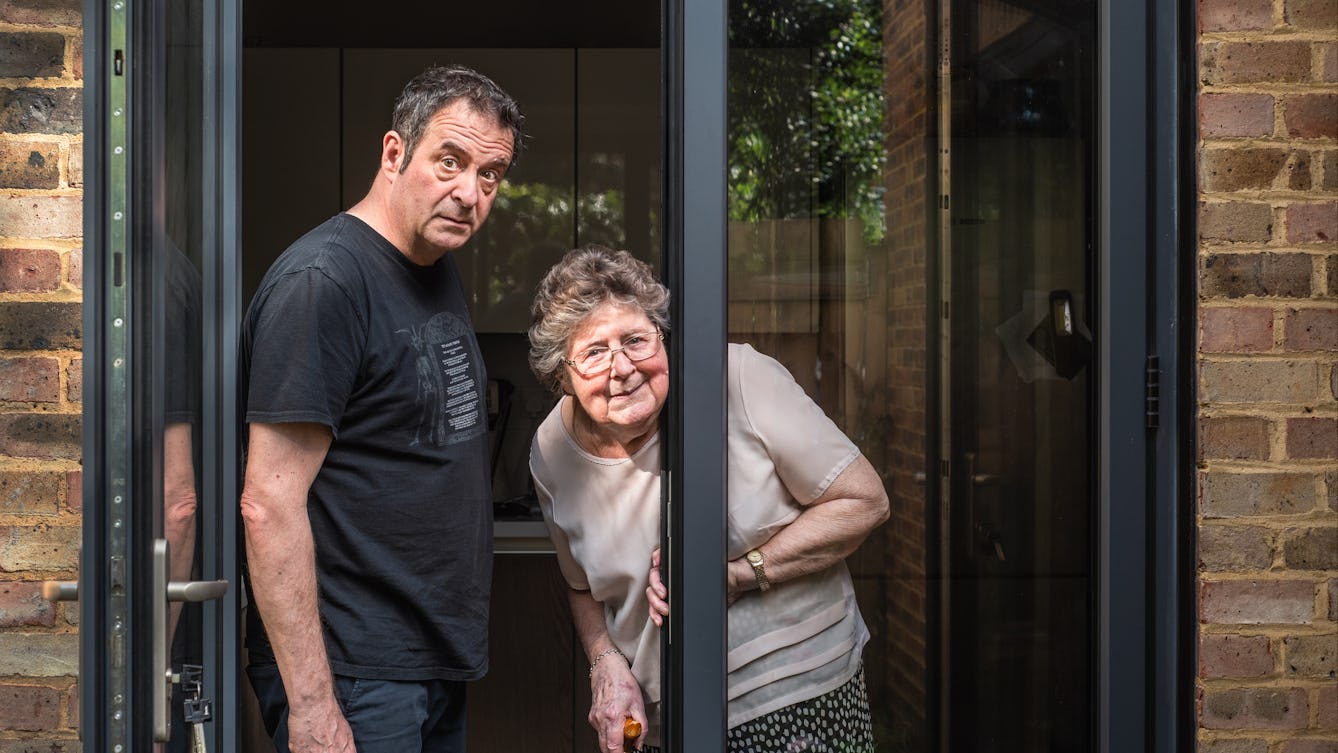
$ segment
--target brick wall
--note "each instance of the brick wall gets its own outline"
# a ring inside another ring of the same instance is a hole
[[[1199,622],[1198,749],[1215,753],[1330,753],[1338,749],[1338,580],[1338,262],[1338,3],[1333,0],[1199,0],[1199,60],[1199,482],[1198,515]]]
[[[54,753],[77,750],[77,610],[74,604],[49,602],[40,597],[41,580],[76,578],[79,554],[81,494],[81,303],[82,67],[81,4],[76,0],[0,0],[0,753],[41,750]]]
[[[928,4],[884,1],[883,16],[887,161],[884,177],[887,226],[886,253],[870,271],[886,285],[887,357],[886,399],[891,419],[885,440],[885,458],[879,468],[887,470],[892,518],[881,529],[887,540],[885,567],[889,586],[885,605],[891,669],[882,698],[890,699],[896,725],[894,741],[908,750],[924,749],[927,717],[934,700],[928,697],[928,587],[926,484],[914,476],[927,468],[926,302],[931,298],[926,285],[929,258],[927,223],[931,161],[925,134],[932,129],[928,83],[932,80],[927,45],[934,31]]]

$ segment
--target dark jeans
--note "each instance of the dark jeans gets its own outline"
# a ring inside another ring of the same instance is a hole
[[[465,753],[465,683],[441,680],[409,681],[376,680],[335,675],[335,696],[350,726],[359,753]],[[246,670],[258,698],[265,727],[280,753],[288,753],[288,709],[286,696],[276,664],[251,664]]]

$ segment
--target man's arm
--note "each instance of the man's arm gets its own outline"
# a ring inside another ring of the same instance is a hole
[[[353,736],[336,700],[318,612],[314,544],[307,508],[309,491],[331,443],[330,429],[315,423],[251,424],[248,457],[241,503],[251,588],[275,655],[288,700],[290,749],[295,753],[307,751],[354,751]]]

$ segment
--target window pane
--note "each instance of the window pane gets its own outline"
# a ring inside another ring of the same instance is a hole
[[[730,559],[760,548],[769,591],[742,560],[730,572],[746,585],[730,611],[730,726],[832,690],[861,668],[878,750],[1078,750],[1088,748],[1091,731],[1092,577],[1092,285],[1093,6],[1085,2],[1038,10],[1032,4],[949,0],[934,6],[846,0],[775,5],[732,0],[729,21],[729,337],[768,357],[730,352]],[[846,439],[867,461],[890,502],[890,516],[829,572],[795,579],[796,552],[810,542],[840,539],[842,525],[825,521],[824,505],[841,505],[838,520],[854,528],[864,506],[844,501],[867,471],[847,462]],[[787,729],[788,719],[772,719],[769,735]],[[850,722],[833,724],[848,743]],[[847,581],[859,610],[843,600]]]

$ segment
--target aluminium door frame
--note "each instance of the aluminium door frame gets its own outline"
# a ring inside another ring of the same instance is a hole
[[[161,517],[161,440],[136,453],[135,438],[162,435],[163,374],[155,365],[163,357],[162,294],[149,288],[162,278],[162,254],[151,250],[164,214],[161,147],[164,130],[164,0],[84,0],[83,9],[85,87],[83,121],[86,180],[83,203],[84,297],[83,521],[80,572],[80,732],[86,751],[126,753],[152,733],[152,678],[139,667],[152,666],[152,608],[142,592],[151,587],[151,542]],[[202,176],[205,229],[203,311],[202,479],[198,516],[219,521],[213,536],[203,537],[205,576],[237,582],[236,513],[239,459],[236,426],[236,350],[239,302],[239,109],[241,0],[201,0],[206,162]],[[206,660],[205,695],[215,700],[214,738],[220,751],[236,751],[239,591],[235,588],[222,602],[206,603],[204,647],[214,655]]]
[[[1185,3],[1098,1],[1098,194],[1100,202],[1097,243],[1099,343],[1093,367],[1098,380],[1096,672],[1096,749],[1102,751],[1173,750],[1189,726],[1182,673],[1193,650],[1187,631],[1183,481],[1186,454],[1179,437],[1184,431],[1185,332],[1174,323],[1185,314],[1181,233],[1185,79],[1176,53],[1184,42]],[[727,4],[722,0],[668,0],[665,6],[666,105],[665,266],[679,338],[672,338],[666,545],[673,612],[665,641],[666,733],[669,751],[723,751],[725,444],[725,275]],[[1148,426],[1148,356],[1156,354],[1169,378],[1160,381],[1161,427]]]

